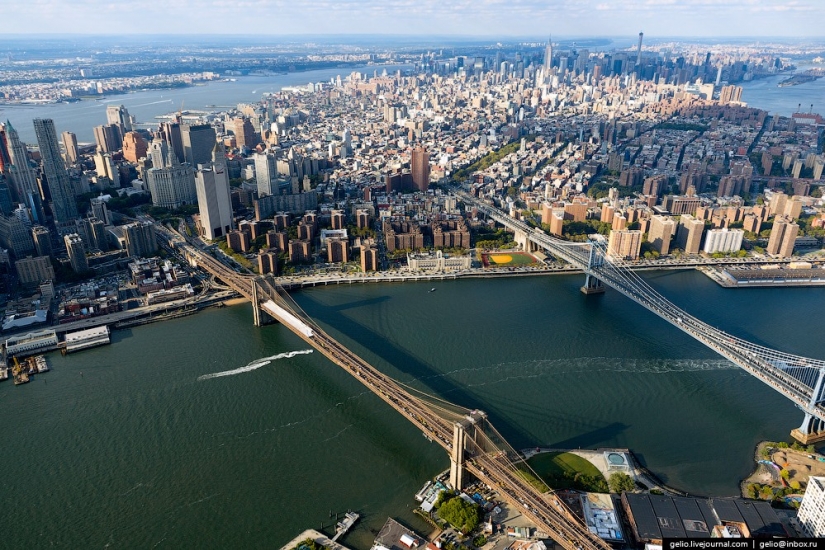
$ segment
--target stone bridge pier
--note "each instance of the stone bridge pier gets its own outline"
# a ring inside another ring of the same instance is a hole
[[[486,419],[486,413],[479,411],[474,411],[469,415],[454,424],[453,443],[450,455],[450,474],[449,483],[454,489],[459,490],[465,485],[465,469],[464,465],[467,453],[467,443],[475,440],[476,435],[475,432],[477,424]]]

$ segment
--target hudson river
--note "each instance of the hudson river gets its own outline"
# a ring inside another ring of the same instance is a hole
[[[48,355],[52,370],[24,386],[0,385],[4,474],[0,483],[0,508],[12,519],[0,540],[0,547],[271,547],[283,544],[302,529],[330,523],[328,513],[357,509],[366,516],[345,542],[358,548],[367,548],[375,529],[390,515],[426,532],[412,513],[414,492],[429,478],[448,467],[446,454],[344,371],[316,353],[276,356],[309,348],[281,325],[253,328],[250,306],[243,305],[114,333],[112,345],[68,356]],[[786,399],[614,291],[599,297],[583,297],[578,275],[517,279],[472,280],[421,284],[360,285],[321,287],[296,293],[296,299],[337,337],[389,375],[467,407],[483,409],[515,447],[628,447],[669,484],[697,494],[734,495],[738,480],[749,472],[754,445],[761,439],[784,439],[802,417]],[[722,289],[697,272],[661,272],[648,278],[661,292],[706,321],[754,341],[809,356],[825,358],[825,343],[814,333],[812,313],[825,308],[825,289]]]

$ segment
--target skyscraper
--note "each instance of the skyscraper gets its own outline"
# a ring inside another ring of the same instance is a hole
[[[11,175],[13,187],[17,195],[18,200],[29,203],[25,199],[28,193],[35,193],[39,195],[35,174],[29,162],[28,152],[25,145],[19,139],[16,130],[12,127],[11,123],[7,121],[6,126],[6,133],[8,149],[11,165],[9,172]]]
[[[699,220],[688,214],[685,214],[681,216],[677,229],[676,240],[676,247],[681,249],[687,254],[698,254],[704,229],[704,224],[703,220]]]
[[[117,126],[109,124],[110,125],[102,125],[94,127],[93,131],[98,150],[105,153],[117,151],[122,146],[122,137]]]
[[[55,223],[59,225],[74,220],[77,216],[77,210],[72,187],[69,177],[61,156],[55,129],[52,119],[34,119],[33,123],[39,146],[43,165],[43,170],[48,186],[52,201],[51,208]]]
[[[205,237],[211,240],[223,236],[233,228],[232,209],[229,181],[225,163],[224,153],[219,144],[215,143],[212,152],[212,161],[208,168],[200,166],[196,174],[196,183],[197,197],[200,215],[200,223]]]
[[[185,161],[196,168],[201,164],[205,165],[211,162],[212,152],[216,142],[216,134],[214,129],[208,124],[196,125],[191,125],[185,124],[181,126],[181,137]]]
[[[652,243],[655,249],[662,255],[666,255],[669,253],[671,240],[675,227],[675,223],[673,219],[666,216],[656,215],[651,218],[650,228],[648,235],[648,242]]]
[[[236,140],[237,147],[240,148],[246,147],[251,149],[255,147],[257,140],[254,128],[250,120],[244,116],[233,120],[233,127],[232,127]]]
[[[125,160],[137,164],[141,158],[146,158],[148,151],[148,144],[142,136],[136,132],[129,132],[124,135],[123,142],[123,156]]]
[[[278,173],[275,155],[271,153],[256,153],[254,156],[256,181],[259,197],[278,194],[278,186],[277,179]]]
[[[544,55],[544,71],[545,75],[549,75],[552,68],[552,42],[551,37],[548,37]]]
[[[777,255],[784,258],[792,256],[796,238],[800,229],[798,225],[792,222],[792,220],[783,216],[777,216],[774,220],[767,248],[767,252],[772,255]]]
[[[131,118],[126,108],[122,105],[118,106],[114,105],[108,105],[106,111],[108,124],[119,128],[121,137],[132,130],[132,125]]]
[[[641,65],[642,48],[643,38],[643,32],[639,32],[639,39],[638,43],[637,54],[636,65],[637,67]]]
[[[825,477],[810,476],[807,485],[803,500],[798,512],[798,520],[805,532],[809,537],[820,538],[825,536]]]
[[[425,192],[428,188],[429,184],[430,167],[429,162],[429,154],[427,150],[421,146],[412,151],[411,168],[413,183],[419,191]]]
[[[76,135],[71,132],[66,131],[62,133],[62,139],[66,154],[65,160],[68,165],[71,165],[77,162],[78,154],[78,145]]]

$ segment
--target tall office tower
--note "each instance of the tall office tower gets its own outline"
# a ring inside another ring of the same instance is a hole
[[[825,537],[825,477],[810,476],[801,505],[799,509],[797,518],[803,529],[808,536],[814,538],[820,538]]]
[[[429,162],[429,154],[427,150],[421,146],[412,151],[411,166],[411,170],[413,183],[418,190],[423,192],[427,191],[429,184],[430,167]]]
[[[119,128],[121,137],[132,130],[132,125],[131,118],[127,110],[123,105],[117,106],[113,105],[109,105],[106,110],[107,120],[108,124]]]
[[[0,243],[2,243],[3,247],[9,250],[18,258],[22,258],[34,251],[34,244],[30,229],[30,224],[22,216],[12,215],[10,216],[0,216]]]
[[[670,248],[671,239],[675,229],[675,223],[673,219],[667,216],[656,215],[651,218],[650,228],[648,234],[648,242],[652,243],[655,249],[662,255],[668,255]]]
[[[201,226],[203,231],[203,236],[211,240],[221,237],[233,229],[232,207],[228,174],[226,169],[224,153],[219,144],[215,143],[213,147],[212,161],[209,167],[199,167],[196,176],[196,187]]]
[[[11,163],[8,147],[5,125],[0,122],[0,174],[5,174],[9,170]]]
[[[52,200],[51,207],[54,220],[57,225],[72,221],[77,217],[77,209],[72,186],[66,169],[61,157],[55,129],[52,119],[34,119],[33,123],[39,146],[43,165],[43,170]]]
[[[62,139],[66,155],[65,160],[68,165],[72,165],[77,162],[78,154],[78,145],[76,135],[73,133],[65,130],[62,134]]]
[[[195,167],[202,164],[205,165],[211,162],[212,152],[216,142],[216,132],[209,124],[197,125],[182,124],[181,129],[181,136],[185,161]]]
[[[640,252],[642,240],[642,232],[638,230],[611,230],[608,243],[608,253],[613,256],[623,259],[637,260]]]
[[[148,144],[144,138],[137,132],[129,132],[124,135],[123,142],[123,156],[126,161],[137,164],[140,159],[147,157],[148,149]]]
[[[10,180],[5,177],[1,172],[0,174],[0,210],[3,214],[8,215],[14,210],[14,203],[10,187]]]
[[[118,127],[113,125],[102,125],[98,126],[95,126],[93,130],[96,144],[97,146],[97,150],[105,153],[118,151],[117,150],[121,148],[122,142]]]
[[[120,173],[113,161],[111,155],[98,151],[94,156],[95,168],[98,178],[108,178],[114,187],[120,187]]]
[[[156,254],[158,249],[154,225],[150,222],[135,222],[125,226],[124,231],[126,243],[126,248],[127,252],[130,257],[150,257]]]
[[[687,254],[698,254],[700,247],[704,225],[703,220],[699,220],[688,214],[685,214],[681,216],[677,230],[676,239],[676,247],[681,249]]]
[[[276,156],[271,153],[256,153],[254,156],[256,183],[259,197],[278,194],[278,185],[277,178],[278,174]]]
[[[72,270],[78,273],[83,273],[89,269],[86,257],[86,251],[81,237],[76,233],[64,235],[64,243],[67,250]]]
[[[37,255],[38,256],[52,256],[53,252],[51,241],[51,233],[48,228],[41,226],[34,226],[32,229],[32,236]]]
[[[28,196],[33,193],[39,195],[39,190],[37,185],[35,173],[29,162],[28,152],[25,145],[19,140],[18,135],[11,123],[7,121],[6,126],[6,134],[8,146],[9,157],[11,164],[10,173],[14,190],[17,194],[17,199],[22,202],[26,202],[28,207]]]
[[[642,48],[643,38],[643,32],[639,32],[639,39],[638,43],[637,54],[636,65],[637,67],[641,65]]]
[[[162,139],[168,146],[172,152],[177,158],[180,163],[186,162],[183,148],[180,124],[176,122],[163,122],[161,125],[160,134]]]
[[[552,59],[553,55],[552,48],[552,40],[549,35],[545,49],[544,56],[544,62],[543,64],[545,77],[546,76],[550,75],[553,63]]]
[[[237,147],[240,148],[246,147],[251,149],[255,147],[257,140],[254,128],[250,120],[246,117],[234,118],[232,128],[235,136]]]
[[[783,258],[790,257],[793,252],[794,244],[800,228],[797,224],[792,223],[792,220],[786,217],[777,216],[774,221],[767,248],[767,252],[772,255],[777,255]]]
[[[173,166],[161,168],[151,168],[146,172],[149,191],[152,197],[153,205],[165,208],[174,209],[187,204],[192,204],[196,202],[197,196],[195,185],[194,172],[191,166],[187,164],[180,164],[176,162]]]

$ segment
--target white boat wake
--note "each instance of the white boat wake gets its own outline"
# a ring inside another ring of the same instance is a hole
[[[313,353],[312,349],[301,350],[283,353],[268,357],[258,359],[251,362],[246,366],[231,370],[199,376],[197,379],[199,381],[245,373],[258,369],[269,364],[273,361],[286,358],[291,358],[297,355],[303,355]]]

